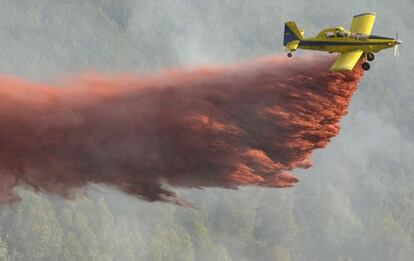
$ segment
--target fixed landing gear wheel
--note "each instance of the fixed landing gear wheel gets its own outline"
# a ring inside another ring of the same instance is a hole
[[[366,62],[365,62],[361,64],[363,65],[362,66],[363,70],[367,71],[368,70],[370,69],[370,64]]]
[[[367,60],[369,61],[373,61],[375,59],[375,55],[372,53],[367,53]]]
[[[292,53],[290,51],[287,55],[289,58],[292,57]]]

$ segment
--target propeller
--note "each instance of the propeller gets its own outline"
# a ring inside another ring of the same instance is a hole
[[[402,43],[401,39],[400,41],[398,37],[398,33],[397,31],[395,39],[396,43],[394,49],[394,56],[399,57],[400,51],[399,53],[399,48],[398,48],[401,43],[402,45]]]

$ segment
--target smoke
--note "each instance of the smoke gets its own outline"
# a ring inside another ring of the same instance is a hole
[[[325,57],[312,56],[292,58],[270,57],[234,65],[170,70],[159,74],[141,75],[108,75],[89,74],[65,80],[60,86],[47,86],[4,76],[0,77],[0,200],[5,202],[17,199],[12,189],[19,184],[40,191],[70,197],[74,191],[91,183],[113,186],[127,193],[149,201],[163,201],[186,204],[184,200],[178,199],[168,186],[195,188],[212,187],[236,188],[243,185],[252,185],[272,187],[290,187],[299,180],[289,171],[295,168],[307,168],[311,166],[310,156],[313,150],[325,147],[333,136],[338,135],[340,118],[347,114],[348,106],[362,73],[359,67],[350,73],[335,73],[327,71],[333,59]]]

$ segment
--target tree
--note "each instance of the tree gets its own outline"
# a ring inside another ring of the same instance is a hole
[[[190,261],[195,260],[194,255],[194,251],[193,246],[190,235],[186,232],[184,228],[175,226],[166,227],[162,226],[158,226],[153,237],[150,240],[149,247],[148,260],[161,261],[176,261],[174,260]]]
[[[8,253],[8,249],[7,245],[4,241],[2,237],[0,237],[0,261],[8,261],[9,259]]]
[[[12,226],[9,239],[11,244],[12,250],[11,254],[15,256],[15,260],[53,260],[58,256],[61,249],[62,230],[57,220],[55,211],[54,210],[48,199],[32,192],[22,191],[20,194],[23,200],[17,207]]]
[[[286,247],[282,246],[276,246],[274,250],[275,261],[290,261],[292,260],[288,249]]]

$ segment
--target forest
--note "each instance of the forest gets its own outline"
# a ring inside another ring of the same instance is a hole
[[[285,189],[270,189],[251,187],[230,190],[215,188],[188,189],[172,188],[176,193],[194,204],[194,209],[166,203],[150,203],[98,184],[91,184],[86,191],[80,191],[75,198],[69,199],[20,187],[16,191],[22,200],[9,204],[4,202],[0,207],[0,260],[21,261],[34,260],[166,260],[230,260],[325,261],[414,260],[414,123],[412,119],[414,113],[412,79],[414,50],[402,45],[400,58],[396,59],[390,50],[377,55],[370,71],[366,73],[352,101],[349,113],[342,122],[341,133],[324,149],[313,153],[314,166],[310,169],[293,171],[301,179],[297,187]],[[305,29],[305,35],[315,34],[322,28],[341,24],[348,26],[353,15],[366,11],[377,11],[374,34],[393,36],[397,31],[405,43],[414,42],[414,3],[410,0],[393,1],[383,0],[362,3],[356,0],[342,1],[261,0],[253,1],[205,1],[95,0],[53,1],[5,0],[0,2],[0,73],[42,82],[52,82],[60,77],[90,71],[113,73],[126,72],[150,72],[178,66],[229,63],[269,55],[285,55],[282,50],[283,22],[296,19],[298,26]]]

